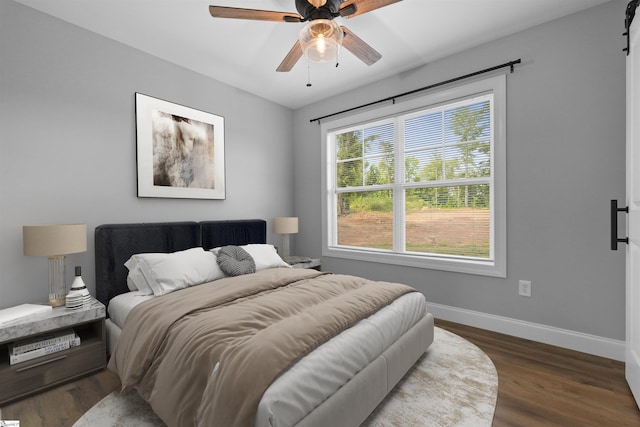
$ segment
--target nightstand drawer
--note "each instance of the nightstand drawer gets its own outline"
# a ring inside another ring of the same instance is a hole
[[[8,365],[8,355],[5,353],[0,360],[5,363],[0,363],[0,402],[14,400],[61,382],[69,380],[93,371],[103,369],[106,362],[106,354],[102,339],[91,339],[77,347],[13,365]]]

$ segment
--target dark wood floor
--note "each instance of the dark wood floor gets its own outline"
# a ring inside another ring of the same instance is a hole
[[[493,427],[541,426],[555,426],[574,427],[591,426],[640,427],[640,414],[624,378],[624,364],[619,362],[449,322],[436,321],[436,325],[462,336],[480,347],[493,361],[498,371],[499,383],[498,399],[493,423]],[[1,408],[0,419],[19,419],[22,427],[50,426],[55,427],[71,426],[82,414],[106,395],[119,388],[119,379],[113,374],[107,370],[45,392]]]
[[[494,427],[540,426],[616,426],[640,426],[640,413],[624,377],[624,363],[479,329],[443,321],[436,321],[437,325],[471,341],[484,351],[492,360],[498,372],[499,384],[498,398],[493,423]]]

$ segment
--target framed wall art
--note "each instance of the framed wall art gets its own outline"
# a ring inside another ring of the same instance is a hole
[[[224,140],[224,118],[216,115],[141,94],[135,93],[137,152],[137,167],[138,197],[184,198],[197,199],[225,199]]]

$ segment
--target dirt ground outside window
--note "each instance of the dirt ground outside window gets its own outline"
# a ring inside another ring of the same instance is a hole
[[[486,209],[460,208],[456,209],[426,209],[406,213],[406,242],[408,251],[488,258],[490,254],[490,211]],[[393,222],[391,212],[358,212],[340,216],[338,220],[338,245],[365,247],[392,250]]]

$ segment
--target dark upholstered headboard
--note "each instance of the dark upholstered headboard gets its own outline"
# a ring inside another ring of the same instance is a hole
[[[138,223],[134,224],[107,224],[98,226],[95,230],[96,298],[107,306],[109,300],[119,294],[129,291],[126,281],[128,271],[124,264],[132,255],[139,253],[169,253],[200,246],[207,250],[215,247],[227,245],[241,245],[253,243],[266,243],[266,221],[257,220],[243,220],[187,222]]]

